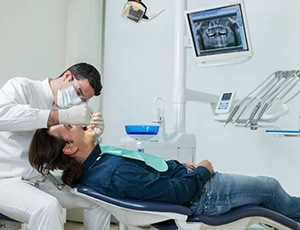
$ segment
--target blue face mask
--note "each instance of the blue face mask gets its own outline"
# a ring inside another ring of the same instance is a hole
[[[72,107],[72,106],[80,104],[82,101],[82,99],[78,96],[74,87],[72,86],[71,86],[67,88],[62,90],[58,90],[57,93],[57,107],[61,109],[66,109]]]

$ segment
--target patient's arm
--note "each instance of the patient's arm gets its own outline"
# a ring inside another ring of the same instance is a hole
[[[184,162],[180,163],[188,167],[193,170],[198,167],[200,166],[204,167],[208,169],[211,175],[215,174],[214,173],[214,170],[212,165],[211,162],[208,161],[208,160],[204,160],[202,161],[197,164],[190,162]]]
[[[184,162],[180,163],[191,169],[192,170],[194,170],[197,166],[197,164],[190,162]]]
[[[207,160],[202,160],[204,161],[199,162],[196,167],[202,166],[203,167],[207,168],[212,176],[215,172],[214,173],[214,169],[211,162]]]

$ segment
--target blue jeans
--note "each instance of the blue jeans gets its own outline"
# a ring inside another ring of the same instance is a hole
[[[194,201],[190,207],[194,214],[201,214],[209,216],[214,216],[222,214],[233,208],[249,204],[254,204],[259,205],[282,214],[300,223],[300,198],[291,196],[285,192],[277,180],[273,178],[260,176],[258,177],[254,177],[239,175],[215,173],[209,182],[207,182],[203,191],[200,197]]]

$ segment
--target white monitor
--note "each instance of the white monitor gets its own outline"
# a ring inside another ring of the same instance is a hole
[[[185,16],[190,36],[193,49],[196,59],[200,66],[210,66],[241,63],[247,61],[252,57],[252,51],[244,4],[242,0],[235,0],[226,3],[224,2],[216,5],[203,7],[198,9],[185,11]]]

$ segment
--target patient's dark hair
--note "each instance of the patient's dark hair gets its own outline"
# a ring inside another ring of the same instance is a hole
[[[61,137],[53,136],[49,135],[47,127],[43,129],[38,129],[35,133],[32,140],[29,151],[29,161],[32,167],[36,168],[40,173],[44,175],[45,169],[52,170],[59,169],[63,171],[62,180],[64,183],[72,187],[74,187],[76,183],[80,178],[82,174],[82,170],[80,164],[73,158],[63,153],[63,149],[68,142]]]

